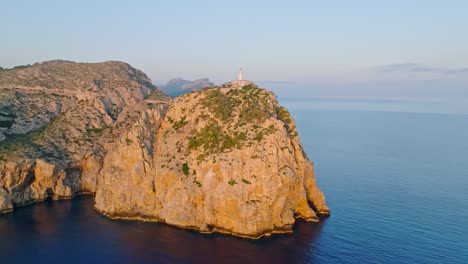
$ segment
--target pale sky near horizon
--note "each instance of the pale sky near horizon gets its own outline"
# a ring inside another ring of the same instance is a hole
[[[418,98],[435,97],[468,98],[468,1],[403,0],[383,1],[376,0],[334,1],[245,1],[104,1],[0,0],[0,67],[10,67],[54,59],[63,59],[84,62],[115,60],[125,61],[148,74],[155,83],[163,83],[173,77],[192,79],[208,77],[218,83],[226,82],[236,77],[239,66],[244,67],[247,78],[277,89],[288,87],[306,97],[338,97],[342,96],[400,98]]]

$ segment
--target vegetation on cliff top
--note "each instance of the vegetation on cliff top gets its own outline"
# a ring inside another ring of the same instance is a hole
[[[198,160],[203,160],[213,154],[217,154],[254,145],[257,142],[263,141],[265,137],[277,131],[278,127],[273,123],[273,119],[281,120],[290,135],[295,137],[295,127],[289,112],[278,104],[273,94],[254,85],[248,85],[241,88],[231,88],[227,86],[208,88],[178,97],[182,104],[187,104],[188,109],[180,107],[181,114],[177,116],[167,116],[167,120],[172,124],[172,134],[182,128],[192,129],[189,138],[185,151],[186,156],[192,151],[199,151]],[[182,146],[178,144],[178,153],[182,153]],[[273,116],[271,123],[264,124]],[[165,133],[171,133],[170,129]],[[187,126],[191,122],[193,123]]]

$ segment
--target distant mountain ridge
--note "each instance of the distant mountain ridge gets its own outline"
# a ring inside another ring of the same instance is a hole
[[[161,86],[161,90],[167,95],[174,97],[193,91],[198,90],[202,88],[214,86],[215,84],[210,81],[209,78],[203,78],[192,81],[187,80],[180,78],[175,78],[173,79],[172,79],[167,83],[165,85]]]

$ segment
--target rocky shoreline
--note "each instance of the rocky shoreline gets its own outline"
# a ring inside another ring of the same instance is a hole
[[[45,63],[8,73],[0,72],[0,87],[10,87],[0,90],[6,100],[0,102],[0,116],[16,116],[14,124],[3,130],[6,137],[0,144],[0,213],[10,211],[15,207],[46,199],[68,199],[84,193],[94,194],[96,211],[110,218],[159,222],[207,233],[219,232],[253,239],[278,233],[292,232],[296,217],[319,222],[319,215],[329,215],[324,196],[316,184],[313,167],[302,148],[294,121],[287,109],[280,106],[274,94],[255,85],[237,86],[231,84],[203,89],[179,96],[171,100],[160,92],[143,73],[123,63],[82,64],[58,61]],[[73,89],[73,93],[65,100],[63,95],[20,93],[36,81],[28,79],[31,74],[40,75],[47,72],[49,88],[54,90]],[[89,72],[89,78],[71,76],[69,89],[62,87],[67,80],[51,77],[51,72],[75,73],[79,71]],[[38,129],[19,117],[29,117],[35,111],[44,124]],[[62,106],[52,111],[44,111],[40,102]],[[20,100],[34,102],[23,108],[18,108]],[[88,97],[74,98],[83,89]],[[14,91],[14,85],[21,85],[21,89]]]

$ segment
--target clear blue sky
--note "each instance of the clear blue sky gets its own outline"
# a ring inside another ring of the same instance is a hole
[[[436,96],[468,97],[468,1],[440,0],[398,0],[386,1],[372,0],[274,1],[270,0],[204,1],[103,1],[0,0],[0,66],[7,67],[53,59],[63,59],[87,62],[114,60],[125,61],[147,73],[157,83],[164,83],[170,78],[179,76],[189,79],[209,77],[217,82],[223,82],[235,78],[239,66],[243,66],[248,78],[272,87],[289,86],[310,96],[330,96],[349,95],[401,97],[410,96],[423,97],[430,93]]]

